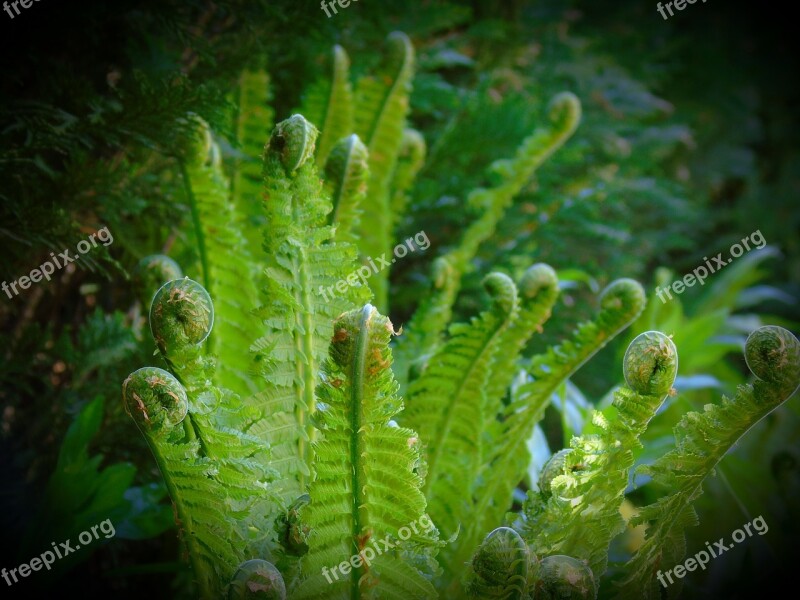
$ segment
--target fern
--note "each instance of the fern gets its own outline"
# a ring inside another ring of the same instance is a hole
[[[408,389],[408,408],[402,421],[420,433],[428,466],[424,490],[429,502],[429,511],[436,525],[448,536],[457,532],[460,525],[469,517],[471,486],[482,460],[481,436],[490,414],[486,403],[485,390],[491,366],[503,335],[518,311],[517,289],[506,275],[495,273],[486,278],[485,285],[492,298],[492,308],[468,324],[456,324],[451,329],[452,339],[432,357],[426,370]]]
[[[403,407],[390,369],[391,355],[388,344],[393,331],[392,324],[370,305],[345,313],[335,322],[329,357],[323,368],[323,377],[319,387],[320,407],[316,417],[321,436],[315,443],[314,478],[309,491],[311,501],[304,513],[304,521],[311,529],[308,541],[309,551],[303,562],[304,578],[292,598],[356,599],[361,598],[433,598],[435,593],[429,578],[431,573],[420,572],[418,555],[430,555],[436,548],[436,531],[430,528],[420,531],[416,525],[426,519],[421,477],[416,473],[421,463],[417,434],[412,430],[393,426],[391,420]],[[367,552],[367,540],[385,536],[401,541],[398,548],[371,558]],[[328,573],[328,569],[350,561],[352,555],[360,558],[349,574]]]
[[[217,326],[210,340],[209,351],[221,358],[216,380],[220,385],[243,395],[248,395],[256,390],[251,380],[252,358],[247,350],[252,340],[251,333],[258,323],[250,312],[256,301],[257,293],[253,278],[253,262],[230,202],[228,182],[222,170],[219,148],[213,141],[207,124],[197,117],[190,115],[188,120],[195,126],[193,139],[189,141],[180,163],[187,197],[190,203],[196,237],[200,255],[202,280],[205,288],[218,299],[216,309]]]
[[[323,192],[312,157],[317,133],[315,127],[298,114],[277,125],[265,151],[264,161],[266,226],[264,234],[266,288],[263,295],[269,301],[257,310],[263,335],[252,345],[264,384],[255,398],[265,417],[250,431],[269,440],[272,450],[272,464],[281,474],[284,500],[289,504],[306,491],[312,455],[310,444],[314,436],[311,418],[316,409],[315,391],[318,381],[318,369],[325,357],[336,316],[363,303],[368,291],[365,287],[335,287],[357,269],[355,248],[346,243],[333,242],[333,228],[326,223],[331,207],[330,200]]]
[[[360,79],[356,88],[356,108],[355,131],[368,147],[370,176],[366,204],[370,209],[364,216],[358,232],[360,239],[359,249],[362,256],[376,258],[390,252],[393,245],[390,185],[400,152],[405,121],[409,108],[409,97],[414,66],[414,52],[410,41],[404,33],[394,32],[387,39],[388,50],[377,74]],[[386,310],[388,291],[388,271],[381,271],[372,278],[371,286],[375,295],[375,305],[382,310]]]
[[[399,343],[397,352],[398,378],[402,387],[407,383],[409,371],[418,357],[430,354],[441,342],[442,335],[452,316],[452,308],[459,290],[462,275],[468,271],[480,244],[494,233],[498,223],[513,199],[527,183],[541,164],[569,139],[580,121],[580,103],[574,95],[565,93],[554,98],[551,102],[547,125],[536,129],[522,144],[513,159],[495,162],[495,169],[502,178],[501,183],[490,189],[478,189],[470,193],[468,200],[469,206],[483,211],[482,215],[468,227],[458,247],[436,260],[432,277],[432,287],[407,326],[407,333]]]
[[[331,78],[322,80],[313,85],[304,96],[301,113],[310,121],[318,124],[321,130],[316,149],[316,162],[318,169],[322,170],[327,163],[329,156],[337,142],[354,131],[354,100],[349,78],[350,63],[346,51],[337,44],[333,50],[332,68]]]
[[[355,133],[338,142],[334,147],[325,166],[325,187],[332,199],[333,209],[329,221],[336,226],[336,240],[352,242],[356,240],[354,232],[358,225],[361,212],[359,205],[365,196],[369,174],[367,149]]]
[[[231,578],[237,565],[253,554],[268,555],[275,549],[274,532],[267,525],[278,502],[270,484],[277,474],[267,466],[268,447],[259,439],[245,433],[259,416],[257,412],[241,404],[235,395],[209,384],[213,370],[213,361],[205,357],[202,345],[212,329],[214,311],[207,293],[197,282],[186,279],[166,283],[154,297],[150,320],[154,338],[172,373],[153,367],[142,368],[130,375],[123,384],[123,397],[128,411],[149,444],[174,503],[177,521],[192,564],[201,598],[219,598],[224,584]]]
[[[564,554],[584,560],[592,569],[597,587],[606,567],[610,540],[624,529],[624,522],[619,511],[628,482],[628,472],[633,463],[633,450],[640,446],[638,439],[670,390],[677,372],[677,353],[670,339],[656,331],[640,334],[630,345],[625,360],[625,378],[631,388],[624,388],[615,393],[614,408],[617,414],[594,412],[593,422],[601,431],[597,434],[588,434],[572,440],[570,451],[556,458],[558,467],[547,469],[549,481],[543,481],[544,492],[530,492],[524,508],[526,519],[521,531],[538,555]],[[577,522],[579,526],[569,527],[569,522]]]
[[[651,475],[654,483],[666,486],[670,493],[649,506],[643,507],[631,524],[647,524],[647,536],[645,542],[625,567],[626,576],[620,581],[620,596],[628,598],[656,598],[675,597],[682,588],[679,581],[665,589],[656,579],[659,570],[666,572],[682,561],[685,553],[684,529],[697,524],[697,516],[691,504],[701,494],[703,481],[711,474],[728,451],[755,425],[789,398],[800,385],[800,343],[788,330],[775,326],[767,326],[754,331],[746,340],[745,351],[748,366],[757,379],[754,384],[740,386],[734,399],[723,398],[721,404],[708,404],[702,413],[692,412],[686,414],[675,428],[676,448],[649,465],[641,467],[640,472]]]
[[[417,175],[424,164],[427,148],[423,136],[416,130],[407,128],[403,132],[397,161],[391,183],[392,196],[390,206],[390,214],[393,219],[391,224],[392,230],[398,225],[397,221],[405,214],[408,201],[408,193]]]
[[[465,522],[465,531],[458,541],[447,552],[448,564],[453,568],[466,560],[478,541],[487,531],[501,523],[511,505],[514,489],[523,478],[530,463],[527,441],[533,433],[534,427],[541,419],[554,391],[584,363],[633,321],[644,307],[645,295],[640,285],[630,280],[620,280],[609,285],[600,298],[601,309],[595,320],[580,324],[571,339],[533,358],[529,370],[534,380],[521,386],[508,405],[503,409],[497,404],[500,420],[492,420],[486,434],[491,450],[483,459],[473,494],[471,518]],[[545,298],[549,288],[544,286]]]

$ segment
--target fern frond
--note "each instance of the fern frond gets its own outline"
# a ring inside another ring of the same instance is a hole
[[[229,199],[229,186],[222,169],[219,147],[213,141],[207,124],[198,117],[191,115],[188,120],[196,126],[195,136],[180,162],[186,192],[191,207],[195,232],[201,258],[203,287],[218,299],[216,303],[216,325],[208,350],[220,358],[216,381],[220,385],[242,395],[248,395],[255,391],[251,376],[252,358],[248,351],[254,329],[259,324],[251,312],[256,303],[257,292],[253,277],[255,270],[252,257]]]
[[[244,71],[239,79],[239,84],[236,90],[235,139],[239,152],[233,161],[230,191],[230,197],[251,256],[256,256],[256,250],[261,244],[261,231],[264,224],[264,219],[261,199],[262,187],[262,165],[261,158],[264,146],[268,139],[273,126],[274,114],[268,103],[270,98],[269,77],[265,71]]]
[[[263,334],[252,346],[264,381],[255,399],[265,414],[264,419],[250,430],[251,434],[265,436],[272,448],[272,464],[281,474],[284,498],[288,504],[305,492],[311,459],[310,443],[314,435],[310,418],[316,410],[315,388],[318,382],[318,370],[326,355],[335,317],[362,304],[370,292],[366,287],[345,285],[347,277],[357,269],[356,249],[348,244],[333,241],[333,228],[326,223],[332,204],[324,193],[312,158],[317,130],[299,114],[277,125],[265,152],[264,161],[266,226],[264,234],[266,290],[267,303],[257,310]]]
[[[405,214],[408,201],[408,193],[418,173],[424,164],[427,150],[425,141],[421,133],[413,129],[407,128],[403,132],[396,165],[391,182],[391,195],[390,211],[393,221],[391,225],[392,231]]]
[[[428,468],[424,490],[429,503],[429,513],[436,524],[448,537],[456,533],[461,525],[474,516],[470,514],[471,487],[483,459],[482,434],[493,414],[488,414],[485,393],[492,362],[498,349],[498,343],[518,310],[517,290],[513,282],[505,275],[494,273],[486,278],[485,285],[492,298],[492,307],[468,324],[454,324],[450,331],[452,338],[432,357],[426,371],[409,387],[407,408],[402,422],[420,433]]]
[[[652,476],[654,483],[666,486],[671,492],[652,504],[641,509],[631,524],[647,524],[646,540],[625,567],[626,577],[620,582],[619,596],[626,598],[654,598],[675,597],[680,591],[680,581],[666,589],[656,580],[658,571],[668,571],[683,560],[685,553],[685,529],[698,523],[692,504],[702,492],[702,484],[730,449],[755,425],[789,398],[800,385],[800,342],[788,331],[778,326],[766,326],[754,331],[746,340],[745,351],[748,366],[757,378],[754,384],[740,386],[734,399],[723,397],[721,404],[707,404],[702,413],[692,412],[686,414],[675,428],[676,447],[650,465],[641,467],[636,471]]]
[[[245,433],[260,416],[257,410],[242,404],[236,395],[210,385],[214,363],[203,355],[202,344],[211,331],[214,311],[206,291],[196,282],[186,279],[166,283],[155,296],[150,319],[154,337],[167,363],[186,385],[169,372],[151,367],[140,369],[127,378],[123,385],[123,396],[127,410],[145,437],[154,455],[174,504],[177,518],[202,598],[218,598],[238,565],[251,555],[268,556],[276,549],[276,536],[271,526],[278,500],[270,485],[278,474],[268,467],[268,447],[263,441]]]
[[[414,67],[414,52],[409,38],[401,32],[393,32],[388,36],[387,43],[388,48],[381,66],[376,74],[359,79],[356,89],[356,107],[355,130],[369,150],[369,162],[370,176],[364,214],[358,232],[360,240],[359,249],[362,256],[376,258],[391,252],[392,245],[391,183],[402,141],[406,118],[409,108],[409,98]],[[376,274],[370,281],[375,297],[375,304],[381,310],[386,310],[388,290],[388,271],[384,270]]]
[[[473,556],[464,579],[464,587],[469,597],[482,600],[488,599],[509,600],[530,600],[529,591],[533,586],[538,568],[536,556],[529,552],[528,546],[515,530],[507,527],[499,527],[487,535]]]
[[[485,532],[501,522],[506,512],[510,509],[515,487],[523,479],[531,459],[526,442],[532,435],[535,425],[541,420],[552,393],[583,364],[633,321],[644,308],[646,298],[643,288],[635,281],[623,279],[610,284],[600,297],[600,310],[595,320],[580,324],[571,339],[533,358],[529,370],[534,380],[521,386],[504,411],[499,422],[493,422],[488,436],[494,449],[491,455],[485,458],[474,492],[474,517],[468,522],[463,536],[453,548],[453,565],[466,559],[470,550]]]
[[[331,64],[331,76],[317,82],[310,87],[304,96],[300,112],[311,122],[319,126],[320,132],[316,149],[316,166],[321,171],[325,166],[336,142],[354,132],[354,99],[349,77],[350,62],[346,50],[335,44]]]
[[[482,215],[468,227],[458,247],[439,259],[435,266],[432,287],[406,327],[407,333],[398,345],[396,356],[399,380],[403,386],[407,380],[409,371],[417,358],[432,353],[442,340],[442,335],[452,316],[452,307],[460,289],[461,278],[471,267],[473,259],[481,243],[493,235],[498,223],[516,195],[520,192],[541,165],[568,140],[580,122],[581,109],[579,100],[568,92],[557,96],[551,101],[547,124],[536,129],[522,144],[513,159],[494,162],[494,170],[502,176],[502,181],[494,188],[473,190],[468,197],[468,204],[483,211]]]
[[[355,133],[337,142],[331,152],[325,167],[325,189],[332,199],[333,209],[329,220],[336,228],[336,241],[354,242],[356,238],[354,232],[358,225],[361,213],[360,205],[366,194],[369,174],[367,149]]]
[[[678,368],[677,350],[671,340],[660,332],[647,332],[638,336],[629,346],[625,359],[625,378],[628,386],[616,391],[613,406],[604,412],[595,411],[592,421],[601,430],[596,434],[587,434],[572,439],[569,452],[559,458],[557,468],[547,469],[550,479],[544,487],[550,492],[530,492],[524,507],[525,519],[521,533],[538,555],[565,554],[585,561],[591,567],[596,587],[606,569],[610,541],[626,527],[619,510],[629,481],[628,473],[634,462],[633,451],[641,446],[639,438],[671,390]]]
[[[391,419],[403,408],[390,367],[391,355],[388,345],[393,332],[392,324],[369,304],[361,309],[344,314],[335,322],[329,357],[323,368],[323,378],[318,390],[320,403],[316,418],[321,437],[316,441],[313,466],[315,475],[309,490],[311,501],[301,517],[310,530],[308,539],[309,551],[302,564],[305,577],[293,594],[294,598],[358,599],[365,598],[432,598],[436,595],[429,578],[432,574],[419,571],[420,554],[426,564],[437,545],[435,530],[425,514],[425,498],[420,488],[422,481],[418,473],[421,461],[417,434],[412,430],[393,426]],[[396,547],[378,555],[367,543],[372,538],[399,540]],[[336,569],[341,564],[359,563],[340,576]],[[427,523],[428,527],[420,530],[417,524]]]

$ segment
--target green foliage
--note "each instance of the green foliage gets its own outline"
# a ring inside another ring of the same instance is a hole
[[[389,340],[394,333],[391,323],[368,304],[362,309],[347,312],[335,321],[329,359],[322,368],[322,382],[318,389],[320,405],[316,421],[321,435],[315,444],[314,479],[309,487],[310,503],[302,516],[310,529],[308,555],[302,560],[306,577],[292,596],[299,598],[431,598],[436,596],[429,578],[431,573],[420,572],[415,563],[427,564],[437,539],[435,529],[418,532],[416,524],[425,518],[425,497],[421,491],[422,479],[417,472],[422,466],[417,433],[389,422],[402,408],[402,402],[396,395],[397,385],[392,376]],[[374,557],[371,565],[365,554],[367,539],[385,537],[402,540],[396,550]],[[332,581],[326,570],[358,555],[366,562]],[[413,523],[414,532],[404,537],[400,529],[410,530]]]
[[[775,326],[761,327],[750,335],[745,346],[747,365],[757,378],[755,384],[741,386],[733,399],[723,397],[721,404],[708,404],[702,413],[692,412],[686,414],[675,429],[676,447],[650,465],[639,469],[671,492],[654,503],[642,508],[632,523],[648,523],[647,539],[627,566],[626,575],[620,583],[620,594],[625,597],[662,598],[663,587],[656,579],[656,570],[666,571],[682,561],[686,550],[684,530],[698,522],[692,504],[702,492],[702,484],[726,454],[752,427],[789,398],[800,385],[800,342],[787,330]],[[676,596],[680,589],[680,583],[668,591],[670,597]]]
[[[316,409],[315,391],[319,378],[318,370],[325,358],[333,329],[333,319],[366,300],[367,289],[348,287],[344,295],[335,290],[335,284],[357,268],[355,248],[348,244],[333,241],[333,228],[327,224],[327,216],[331,209],[330,199],[323,193],[316,167],[309,158],[313,155],[316,129],[301,116],[295,115],[277,126],[269,142],[264,159],[266,229],[264,246],[267,251],[265,296],[269,301],[258,309],[261,336],[252,346],[263,382],[255,398],[265,418],[252,430],[270,441],[273,464],[280,474],[285,501],[291,502],[304,493],[310,473],[314,432],[311,418]]]

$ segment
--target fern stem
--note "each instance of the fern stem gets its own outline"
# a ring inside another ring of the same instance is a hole
[[[196,198],[192,189],[189,176],[188,171],[183,160],[179,160],[178,163],[186,194],[189,201],[193,225],[197,241],[200,258],[203,285],[208,292],[211,293],[209,278],[209,271],[206,244]]]

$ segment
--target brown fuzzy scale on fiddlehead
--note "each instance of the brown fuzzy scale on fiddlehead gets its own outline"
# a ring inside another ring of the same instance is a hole
[[[166,355],[188,346],[195,346],[204,342],[212,330],[214,318],[214,309],[210,296],[203,286],[188,278],[171,281],[163,285],[154,296],[150,312],[150,322],[152,335],[162,353]]]
[[[595,586],[593,572],[585,563],[567,555],[551,555],[541,560],[535,595],[537,600],[587,600],[595,598]]]
[[[748,337],[745,343],[745,360],[750,371],[760,380],[771,383],[797,383],[800,366],[800,342],[790,331],[778,326],[764,326],[752,332]]]
[[[136,295],[145,307],[150,305],[155,294],[164,283],[183,277],[183,273],[179,265],[172,259],[165,255],[157,254],[142,258],[133,270],[133,283]]]
[[[144,367],[134,372],[124,381],[122,389],[126,410],[146,436],[157,435],[168,432],[183,421],[188,411],[188,399],[185,389],[173,375],[166,371],[153,367]]]
[[[314,125],[309,122],[301,115],[296,114],[277,124],[268,143],[266,150],[267,155],[274,154],[278,156],[281,163],[289,175],[305,164],[308,160],[313,158],[318,131]]]
[[[285,600],[287,595],[283,577],[276,567],[269,562],[261,559],[253,559],[245,562],[240,565],[229,586],[228,600]]]
[[[623,371],[626,382],[631,389],[640,394],[650,396],[664,396],[670,392],[678,370],[678,354],[674,343],[669,337],[659,331],[649,331],[641,334],[632,341],[625,354],[623,361]]]
[[[498,527],[486,536],[473,556],[465,580],[465,588],[470,598],[501,598],[507,600],[521,600],[528,597],[527,592],[535,579],[538,569],[538,561],[519,534],[509,527]]]

